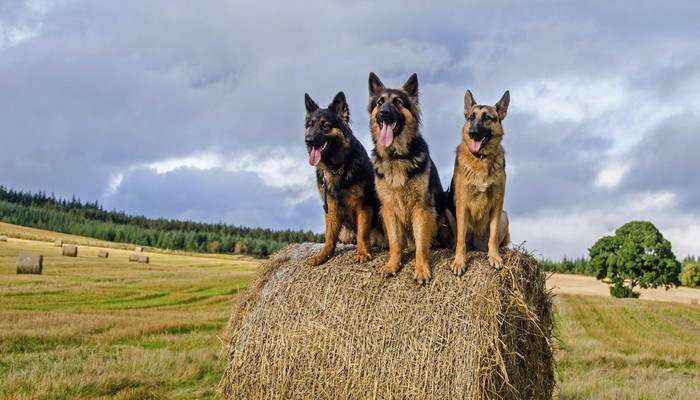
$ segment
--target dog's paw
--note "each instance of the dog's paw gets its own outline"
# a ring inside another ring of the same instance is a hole
[[[414,273],[414,278],[417,283],[421,285],[426,283],[432,278],[431,273],[429,265],[421,265],[417,262]]]
[[[393,276],[396,274],[399,269],[400,265],[399,263],[387,263],[380,269],[380,273],[385,274],[383,275]]]
[[[452,271],[455,275],[460,276],[463,274],[466,269],[466,267],[464,259],[460,257],[455,257],[451,267]]]
[[[329,258],[322,254],[318,254],[318,255],[311,257],[307,262],[307,264],[313,266],[317,266],[322,264],[326,262]]]
[[[498,269],[501,269],[503,266],[503,260],[498,253],[493,254],[489,252],[488,259],[489,263],[491,267]]]
[[[372,256],[370,252],[366,251],[359,251],[358,249],[358,254],[357,261],[360,263],[364,263],[370,261],[372,258]]]

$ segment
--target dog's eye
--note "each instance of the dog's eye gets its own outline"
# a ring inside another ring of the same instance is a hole
[[[328,125],[327,121],[323,120],[325,121],[321,121],[320,123],[320,127],[322,128],[326,128]]]
[[[393,100],[393,103],[396,107],[400,107],[399,108],[403,106],[403,104],[401,100],[397,98]]]
[[[487,122],[491,120],[492,119],[489,115],[485,114],[483,117],[484,121],[488,121]]]
[[[384,98],[381,98],[377,100],[377,106],[381,106],[385,102]]]
[[[471,121],[474,121],[476,117],[475,113],[471,113],[473,114],[470,114],[468,118],[470,122]]]

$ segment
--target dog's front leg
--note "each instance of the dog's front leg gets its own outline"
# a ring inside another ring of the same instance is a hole
[[[413,234],[416,247],[416,252],[414,278],[420,285],[426,283],[431,279],[430,260],[431,243],[436,231],[436,215],[432,210],[420,207],[416,207],[413,212],[412,217]]]
[[[363,263],[372,259],[372,256],[369,250],[369,246],[371,226],[374,211],[372,206],[369,205],[361,207],[358,213],[357,218],[358,229],[357,234],[357,240],[358,262]]]
[[[457,226],[456,246],[455,255],[452,265],[452,270],[455,275],[460,275],[466,270],[466,240],[469,217],[468,211],[466,205],[466,199],[464,199],[464,191],[457,189],[455,195],[456,222]]]
[[[322,264],[329,260],[332,256],[339,238],[341,227],[339,212],[336,201],[328,201],[328,211],[325,216],[326,224],[325,241],[324,246],[319,253],[308,260],[308,264],[314,266]]]
[[[394,212],[393,208],[390,203],[383,203],[380,211],[385,225],[385,229],[389,242],[389,261],[381,268],[380,272],[387,275],[395,275],[400,267],[401,261],[402,247],[401,230],[398,223],[397,217]]]
[[[503,230],[500,229],[503,200],[503,196],[500,196],[496,206],[491,212],[490,218],[488,248],[488,257],[489,263],[492,267],[500,269],[503,265],[503,260],[500,255],[499,249],[500,245],[499,238],[499,233]]]

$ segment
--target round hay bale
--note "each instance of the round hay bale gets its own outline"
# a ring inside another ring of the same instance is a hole
[[[149,263],[149,256],[143,255],[138,255],[137,260],[140,263]]]
[[[105,250],[100,250],[98,253],[98,258],[108,258],[109,256],[109,252]]]
[[[62,247],[63,245],[63,244],[62,240],[55,240],[55,244],[54,242],[55,247]]]
[[[7,242],[8,240],[7,236],[3,235],[0,235],[0,242]]]
[[[423,287],[413,281],[414,253],[405,252],[405,265],[395,277],[384,278],[378,271],[388,258],[387,251],[376,253],[372,262],[357,264],[355,246],[341,245],[328,263],[315,267],[306,265],[307,259],[320,250],[322,244],[305,244],[288,246],[262,264],[248,288],[239,298],[227,327],[228,365],[220,384],[223,398],[307,399],[316,398],[360,399],[550,399],[555,385],[552,343],[553,320],[551,294],[545,287],[546,277],[535,258],[514,249],[504,255],[504,267],[498,271],[490,267],[485,252],[469,252],[467,272],[461,277],[454,276],[449,268],[454,252],[444,249],[433,251],[431,257],[433,279]]]
[[[135,249],[136,252],[141,252],[143,251],[143,247],[141,246],[136,246]]]
[[[130,254],[129,257],[129,261],[132,262],[137,262],[139,258],[139,256],[135,254]]]
[[[78,253],[78,249],[77,246],[73,245],[64,245],[63,248],[63,253],[62,251],[63,256],[72,257],[77,257]]]
[[[42,274],[43,266],[43,256],[38,254],[18,254],[17,269],[17,274]]]

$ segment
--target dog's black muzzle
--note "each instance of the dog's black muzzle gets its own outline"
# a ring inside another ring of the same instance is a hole
[[[393,107],[388,103],[383,103],[380,107],[377,114],[377,118],[379,122],[383,122],[390,123],[399,122],[402,116],[397,109]]]
[[[305,142],[308,148],[309,147],[320,148],[326,141],[326,139],[323,134],[317,133],[311,133],[313,134],[306,135],[305,138]]]
[[[475,141],[482,141],[484,146],[490,139],[492,135],[491,130],[486,128],[480,124],[475,124],[470,127],[469,132],[469,138]]]

